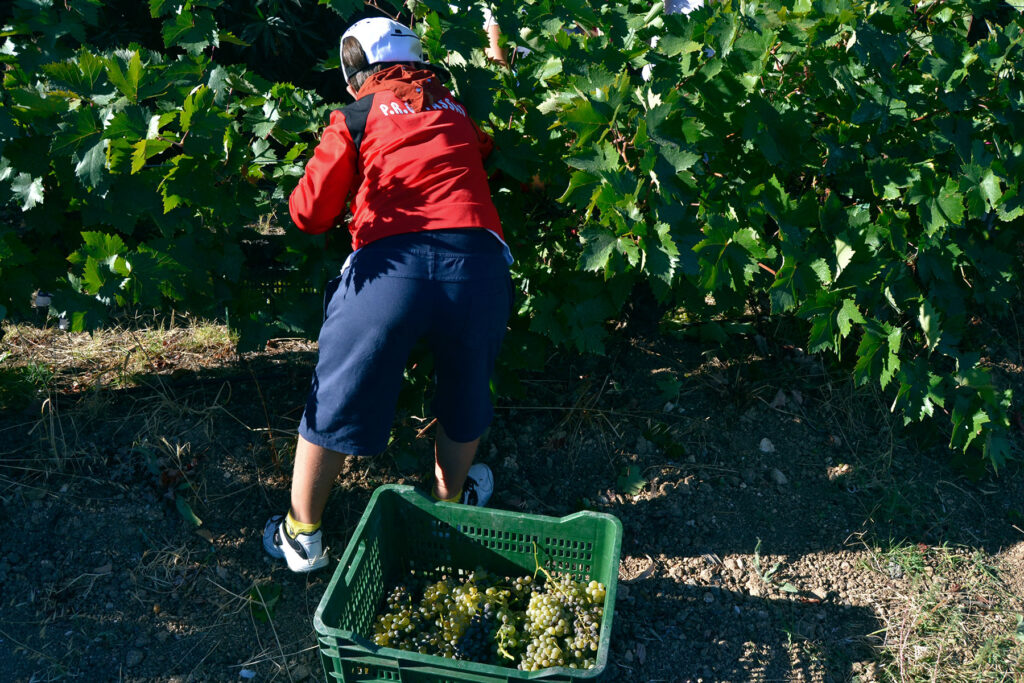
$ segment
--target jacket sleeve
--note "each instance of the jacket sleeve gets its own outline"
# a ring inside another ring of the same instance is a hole
[[[476,135],[479,146],[481,157],[485,159],[489,156],[493,149],[494,145],[492,138],[480,128],[476,122],[470,119]]]
[[[314,235],[328,231],[343,213],[357,169],[356,148],[345,122],[343,112],[336,111],[331,114],[331,120],[305,169],[303,177],[289,197],[289,209],[292,220],[300,230]]]

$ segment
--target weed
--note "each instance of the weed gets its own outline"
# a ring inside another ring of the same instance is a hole
[[[260,623],[266,623],[272,619],[276,605],[280,598],[283,590],[279,584],[272,583],[268,583],[263,585],[253,585],[248,595],[250,608],[253,618]]]
[[[762,566],[760,551],[762,539],[758,538],[754,550],[753,565],[758,576],[765,585],[778,585],[779,589],[788,593],[795,593],[799,590],[789,581],[778,584],[779,579],[777,574],[782,565],[781,561],[774,563],[769,569],[764,570]]]
[[[54,376],[54,370],[49,366],[36,360],[20,366],[7,367],[0,369],[0,410],[19,410],[27,407],[33,402],[45,397]],[[5,352],[0,360],[8,359],[10,352]]]
[[[1024,637],[1021,633],[1022,600],[1007,589],[996,570],[988,564],[983,554],[959,548],[934,547],[902,543],[874,552],[874,570],[892,577],[906,578],[905,588],[895,594],[894,608],[888,611],[881,661],[886,678],[902,681],[945,681],[1020,680],[1024,673]]]

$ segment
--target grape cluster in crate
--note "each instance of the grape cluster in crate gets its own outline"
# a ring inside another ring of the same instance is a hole
[[[460,660],[511,667],[529,671],[552,667],[587,669],[594,667],[598,649],[606,590],[604,585],[596,581],[580,581],[567,574],[553,576],[544,571],[539,580],[533,576],[503,577],[479,569],[462,578],[444,577],[419,589],[415,577],[395,586],[388,594],[385,605],[375,619],[373,640],[377,645]]]

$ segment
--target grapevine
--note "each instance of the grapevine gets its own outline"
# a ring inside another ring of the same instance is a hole
[[[595,667],[598,652],[606,589],[598,580],[582,581],[565,574],[555,576],[542,569],[544,576],[539,582],[533,576],[501,577],[480,568],[464,577],[446,576],[415,591],[415,579],[395,585],[388,593],[380,612],[374,619],[373,640],[377,645],[459,660],[510,667],[531,671],[552,667],[587,669]]]
[[[925,422],[955,451],[980,453],[996,469],[1012,457],[1013,394],[991,369],[1000,325],[1010,329],[1024,268],[1017,237],[1024,223],[1024,19],[1020,2],[869,3],[865,0],[709,2],[687,15],[665,13],[663,3],[494,2],[494,14],[507,48],[525,48],[510,69],[488,62],[476,12],[452,12],[446,3],[371,2],[416,27],[428,58],[449,68],[452,88],[484,131],[494,138],[492,194],[514,257],[512,276],[520,295],[494,381],[500,395],[523,392],[522,372],[540,370],[555,347],[602,355],[617,322],[663,321],[667,330],[718,342],[742,334],[824,355],[862,384],[873,384],[903,423]],[[266,19],[221,0],[192,3],[114,1],[57,3],[41,0],[7,3],[0,61],[0,321],[31,319],[35,291],[43,291],[72,331],[90,330],[139,311],[178,312],[227,321],[244,350],[259,350],[275,335],[317,337],[322,318],[314,293],[337,274],[348,252],[343,231],[328,244],[289,228],[287,200],[332,110],[345,102],[335,60],[338,32],[366,8],[363,2],[320,0]],[[304,35],[279,54],[277,35]],[[430,384],[423,372],[413,375],[421,392]]]

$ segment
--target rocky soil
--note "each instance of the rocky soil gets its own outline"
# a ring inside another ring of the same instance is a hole
[[[659,338],[622,341],[605,360],[554,359],[545,374],[523,378],[523,395],[502,402],[480,456],[497,474],[496,508],[559,516],[585,508],[617,515],[625,526],[607,681],[878,681],[916,576],[894,558],[893,548],[917,548],[924,558],[980,555],[1018,599],[1024,599],[1024,481],[1014,469],[973,482],[928,435],[896,431],[882,398],[827,375],[818,362],[792,350],[771,357],[743,351],[718,360],[691,342]],[[65,389],[0,414],[0,654],[3,680],[298,681],[322,679],[312,618],[331,573],[297,577],[264,556],[259,542],[263,521],[287,505],[288,461],[314,355],[308,347],[282,345],[271,352],[213,369],[163,367],[131,390]],[[338,558],[375,487],[392,481],[423,485],[430,466],[430,439],[414,437],[428,422],[406,416],[391,450],[377,459],[350,460],[332,496],[324,526],[332,557]],[[252,603],[259,594],[269,603],[269,617]]]

